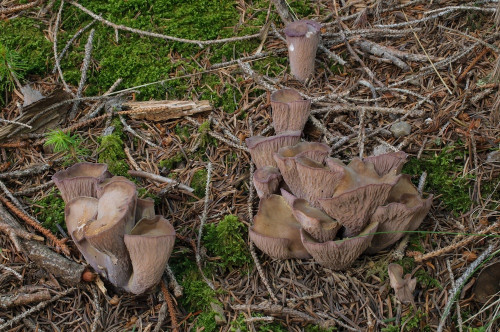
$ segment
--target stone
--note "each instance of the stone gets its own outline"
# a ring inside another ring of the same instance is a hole
[[[411,126],[408,122],[404,121],[400,121],[393,124],[390,128],[390,130],[396,139],[397,138],[409,135],[411,132]]]

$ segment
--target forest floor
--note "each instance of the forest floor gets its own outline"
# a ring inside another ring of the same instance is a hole
[[[113,174],[127,176],[137,184],[140,196],[154,198],[157,212],[172,222],[178,236],[169,264],[171,271],[157,288],[139,297],[116,290],[105,281],[71,282],[44,269],[44,261],[33,262],[28,246],[17,247],[16,238],[0,218],[0,331],[334,331],[499,331],[500,297],[481,304],[474,296],[478,274],[486,266],[499,261],[500,199],[500,150],[499,38],[496,1],[367,0],[363,1],[289,1],[290,8],[278,11],[271,1],[207,0],[115,1],[29,1],[4,0],[0,2],[0,129],[0,216],[12,215],[30,232],[45,236],[24,222],[31,215],[60,239],[65,238],[64,203],[50,176],[78,161],[107,162]],[[256,135],[272,136],[270,93],[285,87],[296,89],[312,101],[312,112],[304,131],[305,140],[323,142],[332,147],[332,157],[347,161],[354,157],[371,155],[374,150],[403,151],[410,155],[403,170],[426,195],[434,195],[432,208],[419,229],[382,253],[361,256],[347,271],[333,271],[310,260],[273,260],[253,247],[247,233],[259,205],[251,180],[253,168],[244,139]],[[286,14],[321,22],[323,47],[318,50],[314,77],[304,85],[290,76],[283,31]],[[213,110],[166,120],[146,120],[126,112],[125,101],[164,100],[209,101]],[[25,125],[21,106],[27,98],[18,86],[28,84],[46,96],[62,89],[78,100],[52,110],[40,109],[42,115]],[[398,302],[390,285],[386,266],[394,262],[417,279],[413,305]],[[194,188],[193,192],[147,178],[130,177],[127,170],[139,170],[169,178]],[[85,261],[70,238],[65,259],[83,265]],[[395,138],[390,129],[395,123],[404,121],[411,126],[411,133]],[[18,306],[8,302],[13,293],[28,298]],[[194,256],[201,256],[201,269],[215,290],[203,279]],[[45,237],[43,244],[56,251],[57,243]],[[197,247],[200,224],[206,224]]]

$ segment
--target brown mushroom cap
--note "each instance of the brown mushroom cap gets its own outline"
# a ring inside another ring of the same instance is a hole
[[[141,294],[159,282],[166,267],[167,262],[171,254],[175,240],[175,229],[167,220],[160,216],[156,216],[150,219],[146,218],[141,219],[129,234],[124,235],[124,241],[130,257],[133,272],[128,283],[124,289],[135,294]]]
[[[398,151],[400,152],[395,152],[391,153],[383,154],[376,156],[370,156],[363,159],[363,161],[372,163],[377,173],[381,176],[385,175],[394,170],[396,170],[396,174],[400,173],[402,168],[405,163],[407,158],[407,154],[402,151]]]
[[[500,262],[496,262],[489,265],[484,268],[483,269],[478,276],[473,290],[474,298],[477,302],[486,303],[492,300],[492,297],[498,297],[500,292]]]
[[[319,204],[327,214],[342,224],[346,229],[345,236],[350,237],[358,234],[369,223],[369,218],[375,211],[380,206],[386,202],[391,190],[395,185],[399,179],[400,175],[390,173],[381,177],[375,172],[373,165],[369,163],[365,163],[358,158],[354,158],[348,166],[344,167],[345,175],[343,179],[337,187],[332,198],[326,198],[318,199]]]
[[[332,169],[306,157],[300,157],[296,157],[296,165],[298,177],[300,181],[302,190],[302,196],[296,195],[300,198],[303,198],[310,202],[314,207],[320,207],[318,200],[322,198],[328,198],[332,197],[336,189],[345,177],[345,172],[343,167],[339,171],[331,170]]]
[[[271,166],[276,167],[277,165],[272,155],[284,146],[294,145],[300,141],[301,131],[287,131],[271,137],[255,136],[246,139],[246,143],[251,155],[252,160],[258,169],[265,166]]]
[[[108,279],[114,284],[121,287],[127,283],[131,272],[130,260],[123,239],[125,234],[133,228],[135,221],[136,191],[135,185],[129,181],[113,181],[103,186],[101,196],[99,197],[97,219],[89,223],[85,231],[85,238],[98,250],[110,257],[113,266],[106,267],[107,271]]]
[[[405,303],[414,302],[413,293],[415,289],[416,285],[416,278],[411,279],[411,275],[407,273],[403,279],[403,266],[393,263],[388,265],[388,272],[391,286],[394,290],[397,298],[400,302]]]
[[[373,236],[377,229],[378,225],[377,223],[370,223],[359,236],[352,238],[346,238],[336,241],[329,241],[322,243],[318,242],[311,237],[305,230],[301,230],[301,236],[303,244],[308,252],[313,256],[314,260],[321,265],[334,270],[343,270],[351,266],[356,259],[363,253],[369,245]]]
[[[97,190],[98,184],[112,175],[107,170],[107,164],[101,164],[82,162],[83,163],[78,163],[62,171],[55,173],[52,177],[52,179],[61,192],[61,196],[66,204],[74,198],[82,196],[91,197],[97,197]]]
[[[367,253],[373,254],[388,247],[397,241],[404,235],[404,231],[413,231],[418,228],[429,211],[432,204],[432,195],[424,200],[418,194],[417,190],[411,182],[408,176],[403,175],[390,192],[387,205],[378,207],[372,216],[371,221],[379,222],[378,234],[375,235],[370,246],[367,250]]]
[[[297,91],[290,89],[282,89],[271,94],[271,101],[273,122],[273,126],[276,133],[279,133],[287,131],[302,131],[308,118],[310,111],[310,100],[304,100]]]
[[[269,197],[269,195],[277,193],[282,177],[278,169],[274,167],[270,166],[265,166],[258,169],[254,172],[253,179],[253,183],[256,189],[257,194],[259,198]]]
[[[300,81],[304,81],[313,74],[317,48],[319,44],[320,36],[320,25],[316,22],[308,20],[300,20],[291,23],[286,26],[284,31],[285,33],[288,47],[291,73]]]
[[[300,236],[300,224],[294,217],[291,209],[282,196],[272,195],[261,200],[258,212],[254,219],[254,225],[250,228],[249,233],[251,239],[260,250],[273,258],[281,259],[296,258],[309,258],[310,256],[302,244]]]
[[[295,217],[305,231],[306,231],[316,240],[320,242],[326,242],[334,239],[341,225],[327,215],[322,211],[309,205],[307,201],[303,199],[295,199],[292,204],[292,210]]]
[[[154,205],[154,201],[153,199],[148,197],[143,199],[137,198],[136,204],[135,221],[137,222],[142,219],[145,218],[153,218],[155,215]]]

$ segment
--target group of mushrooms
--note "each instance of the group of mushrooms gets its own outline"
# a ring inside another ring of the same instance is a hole
[[[330,158],[330,148],[325,144],[313,142],[300,142],[302,131],[310,113],[310,101],[303,99],[297,91],[289,89],[275,91],[271,96],[272,118],[276,134],[270,137],[254,136],[247,139],[246,143],[256,167],[253,182],[260,200],[259,210],[249,231],[250,238],[261,251],[276,259],[299,258],[312,258],[320,264],[334,270],[345,270],[364,252],[372,254],[389,247],[403,236],[405,231],[413,231],[418,228],[431,206],[432,197],[423,200],[407,175],[399,174],[407,157],[403,151],[364,158],[355,158],[347,165],[335,158]]]
[[[135,184],[124,177],[110,175],[106,164],[86,163],[76,163],[67,169],[54,174],[53,179],[65,203],[65,218],[67,229],[74,242],[88,263],[100,274],[116,286],[134,294],[141,294],[157,284],[161,278],[173,248],[175,240],[175,231],[172,225],[161,216],[155,215],[153,199],[138,199]]]

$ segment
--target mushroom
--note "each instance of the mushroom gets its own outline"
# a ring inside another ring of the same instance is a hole
[[[396,170],[396,174],[400,173],[402,168],[405,163],[407,158],[407,154],[401,150],[397,152],[383,154],[376,156],[372,156],[364,158],[363,161],[368,162],[373,164],[376,172],[381,176],[386,174],[393,170]]]
[[[106,268],[107,277],[111,283],[120,286],[125,285],[128,281],[131,271],[130,259],[123,239],[125,234],[129,232],[133,228],[135,221],[136,193],[136,187],[131,181],[112,181],[103,186],[101,195],[98,202],[97,213],[96,219],[88,223],[85,232],[85,237],[92,246],[109,257],[111,262]]]
[[[418,228],[429,211],[432,204],[432,195],[425,199],[420,198],[417,190],[413,185],[407,175],[403,175],[392,189],[387,200],[387,205],[378,207],[371,217],[371,221],[375,221],[379,223],[378,233],[374,237],[370,246],[366,252],[372,254],[376,253],[388,247],[397,241],[404,235],[404,231],[413,231]]]
[[[303,199],[295,199],[291,205],[293,213],[297,221],[301,224],[302,228],[310,234],[316,241],[323,242],[333,240],[341,226],[338,222],[331,218],[322,211],[309,205],[307,201]]]
[[[82,162],[73,165],[65,170],[56,173],[51,177],[55,184],[61,192],[61,195],[65,203],[67,203],[76,197],[84,196],[89,197],[97,197],[97,185],[112,175],[107,171],[108,167],[106,164],[101,164]]]
[[[273,122],[273,126],[276,133],[279,133],[287,131],[302,131],[308,118],[310,111],[310,100],[304,100],[297,91],[290,89],[282,89],[271,94],[271,101]]]
[[[282,196],[276,195],[272,195],[261,200],[258,212],[254,219],[254,224],[249,230],[249,234],[251,239],[260,250],[273,258],[281,259],[296,258],[309,258],[310,256],[302,244],[300,236],[301,225],[295,218],[290,207]]]
[[[318,201],[323,210],[330,216],[342,224],[346,229],[344,235],[350,237],[359,234],[364,227],[368,224],[369,218],[379,206],[385,203],[392,189],[398,181],[400,176],[392,172],[381,177],[376,172],[372,164],[363,162],[358,158],[354,158],[348,166],[343,167],[345,175],[341,182],[340,182],[331,198],[320,198]],[[330,162],[331,167],[342,167],[341,165]]]
[[[401,303],[410,303],[414,304],[413,292],[416,286],[416,278],[411,279],[411,274],[406,274],[403,279],[403,266],[393,263],[388,265],[388,272],[390,280],[390,286],[394,289],[396,297]]]
[[[290,23],[286,26],[284,30],[286,37],[289,55],[291,74],[295,76],[298,80],[303,81],[307,79],[313,74],[314,70],[316,54],[320,39],[320,24],[310,20],[301,20]]]
[[[259,198],[264,198],[269,196],[269,195],[277,193],[282,176],[277,168],[270,166],[265,166],[258,169],[254,172],[253,179],[253,183],[256,189],[257,194]]]
[[[127,284],[124,289],[135,294],[141,294],[153,286],[155,286],[161,278],[173,248],[175,240],[175,231],[173,227],[167,220],[160,216],[156,216],[152,218],[142,218],[129,233],[124,235],[124,242],[128,252],[132,265],[132,274]]]
[[[293,146],[288,146],[280,148],[277,153],[274,154],[274,158],[286,184],[287,184],[291,192],[295,195],[300,197],[304,197],[302,184],[297,172],[296,161],[295,157],[306,157],[316,162],[321,163],[323,162],[330,152],[330,148],[326,144],[311,142],[300,142]]]
[[[341,240],[333,241],[329,241],[322,243],[317,241],[303,229],[301,231],[302,242],[307,251],[311,254],[315,261],[321,265],[334,270],[343,270],[349,267],[366,249],[369,245],[378,225],[377,223],[370,223],[363,231],[360,235],[352,238],[345,238]]]
[[[500,291],[500,261],[495,263],[491,264],[484,268],[483,269],[478,276],[473,290],[474,298],[476,301],[484,304],[491,300],[495,296],[499,297]]]
[[[151,198],[147,198],[143,199],[137,198],[136,205],[135,220],[138,221],[144,218],[153,218],[155,215],[154,204],[154,200]]]
[[[293,145],[299,142],[301,134],[301,131],[287,131],[271,137],[255,136],[246,139],[246,143],[251,155],[251,160],[256,164],[257,169],[266,166],[271,166],[276,167],[277,165],[272,155],[282,147],[292,145]]]

